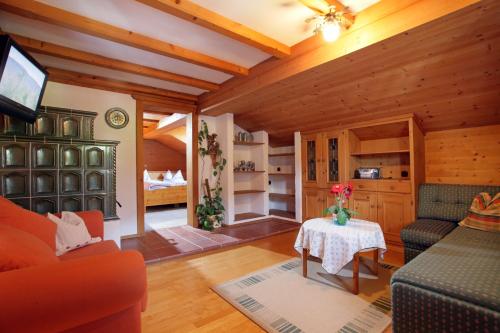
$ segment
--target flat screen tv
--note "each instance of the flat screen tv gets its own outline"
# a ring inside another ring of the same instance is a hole
[[[46,84],[48,74],[44,68],[39,64],[12,39],[7,34],[0,36],[0,112],[13,117],[19,118],[31,123],[35,121],[37,113]]]

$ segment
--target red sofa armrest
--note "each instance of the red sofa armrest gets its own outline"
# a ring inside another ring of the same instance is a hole
[[[115,253],[93,256],[46,265],[37,266],[0,273],[0,332],[59,332],[106,317],[142,303],[146,293],[146,268],[142,255],[136,251],[124,251]]]
[[[104,217],[102,212],[98,210],[93,210],[91,211],[80,211],[75,213],[83,219],[86,226],[89,232],[92,237],[101,237],[103,240],[104,234]],[[55,216],[61,217],[61,213],[56,213]]]

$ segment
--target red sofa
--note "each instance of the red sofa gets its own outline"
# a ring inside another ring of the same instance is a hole
[[[67,253],[59,257],[55,256],[55,243],[56,225],[43,216],[21,208],[0,196],[0,332],[34,332],[38,333],[49,332],[141,332],[141,311],[145,311],[146,301],[146,270],[143,256],[138,251],[121,251],[113,241],[105,241],[87,246]],[[103,237],[103,214],[99,211],[77,212],[84,220],[90,234],[94,237]]]

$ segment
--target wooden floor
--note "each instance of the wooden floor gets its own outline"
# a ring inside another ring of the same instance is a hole
[[[209,287],[271,265],[298,255],[293,248],[297,230],[244,244],[164,262],[148,264],[148,308],[142,319],[143,333],[154,332],[184,333],[195,332],[235,332],[239,333],[252,332],[265,332],[255,324],[212,291]],[[402,253],[389,249],[385,256],[384,262],[401,267],[403,261]],[[361,283],[361,293],[363,287]]]

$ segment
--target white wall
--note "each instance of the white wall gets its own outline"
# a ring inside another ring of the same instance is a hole
[[[120,218],[119,226],[115,223],[106,222],[105,227],[106,234],[105,238],[118,240],[120,235],[129,235],[137,233],[136,184],[136,155],[135,138],[136,124],[135,120],[136,106],[135,100],[129,95],[63,84],[48,82],[46,90],[42,101],[42,105],[96,112],[98,113],[95,123],[94,137],[98,140],[116,140],[121,142],[117,148],[117,199],[123,206],[117,208],[117,213]],[[105,124],[104,115],[110,107],[120,107],[127,111],[130,119],[129,123],[124,129],[114,129]]]
[[[219,144],[222,151],[222,157],[227,160],[226,166],[221,176],[222,196],[225,209],[224,218],[224,224],[231,224],[234,216],[234,183],[232,170],[233,160],[232,142],[233,138],[233,114],[224,114],[217,117],[205,116],[199,116],[199,128],[201,131],[201,122],[205,121],[208,127],[209,133],[216,133]],[[205,179],[209,179],[209,183],[212,189],[217,179],[212,175],[211,158],[207,156],[203,159],[199,158],[200,203],[204,192],[203,184]]]

